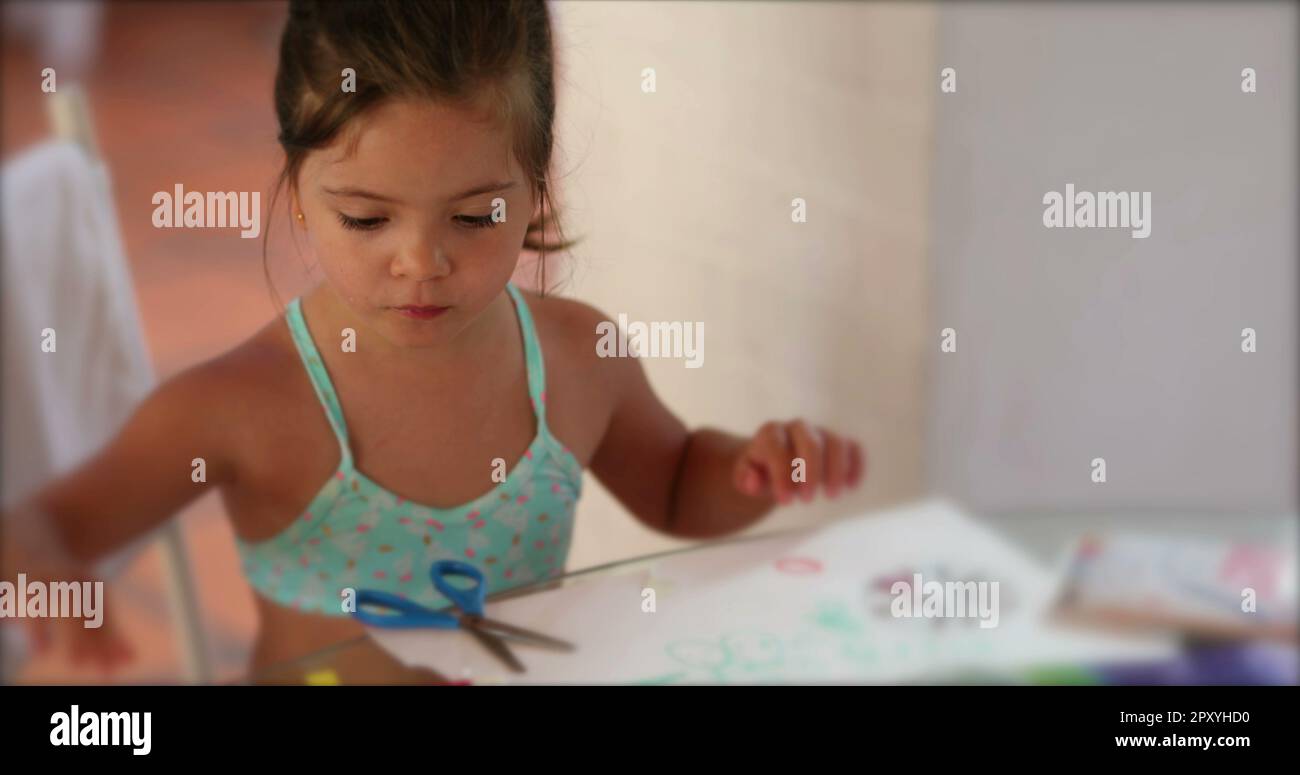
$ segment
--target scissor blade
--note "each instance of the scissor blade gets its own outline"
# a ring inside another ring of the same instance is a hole
[[[572,643],[554,638],[526,629],[494,620],[479,616],[474,618],[481,629],[488,630],[502,636],[512,637],[530,645],[564,651],[572,651],[576,649]]]
[[[514,672],[521,673],[525,671],[524,666],[513,654],[501,639],[490,633],[482,631],[473,620],[463,622],[463,629],[475,637],[487,650],[501,661]]]

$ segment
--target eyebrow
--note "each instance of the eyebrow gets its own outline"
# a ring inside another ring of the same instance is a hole
[[[383,202],[396,203],[396,199],[355,187],[346,187],[338,189],[333,189],[326,187],[321,187],[325,192],[332,195],[370,199]],[[476,195],[506,190],[517,186],[517,181],[492,182],[476,186],[451,198],[453,202],[462,200]]]

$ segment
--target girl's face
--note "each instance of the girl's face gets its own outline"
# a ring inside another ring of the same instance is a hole
[[[343,131],[330,146],[310,153],[301,167],[295,198],[309,242],[328,283],[338,299],[373,332],[398,347],[431,347],[445,344],[464,332],[501,293],[515,268],[534,205],[526,179],[510,151],[507,129],[486,124],[479,114],[425,100],[388,100],[357,119],[355,154],[345,157],[349,133]],[[504,222],[492,220],[495,198],[504,200]]]

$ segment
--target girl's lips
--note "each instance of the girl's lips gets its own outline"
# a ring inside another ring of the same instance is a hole
[[[429,306],[408,306],[394,307],[398,312],[410,318],[425,320],[434,318],[446,311],[449,307]]]

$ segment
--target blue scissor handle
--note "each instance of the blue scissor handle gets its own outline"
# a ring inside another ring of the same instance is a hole
[[[476,616],[482,616],[486,593],[483,574],[476,566],[457,560],[440,560],[433,563],[429,573],[436,589],[464,613]],[[458,576],[471,579],[475,584],[467,588],[459,588],[451,584],[446,578],[452,576]]]
[[[459,619],[456,615],[432,610],[406,599],[384,591],[363,589],[357,591],[356,608],[352,613],[355,618],[368,625],[383,628],[407,628],[426,627],[444,629],[453,629],[459,627]],[[366,605],[382,607],[397,612],[386,614],[365,610]]]

